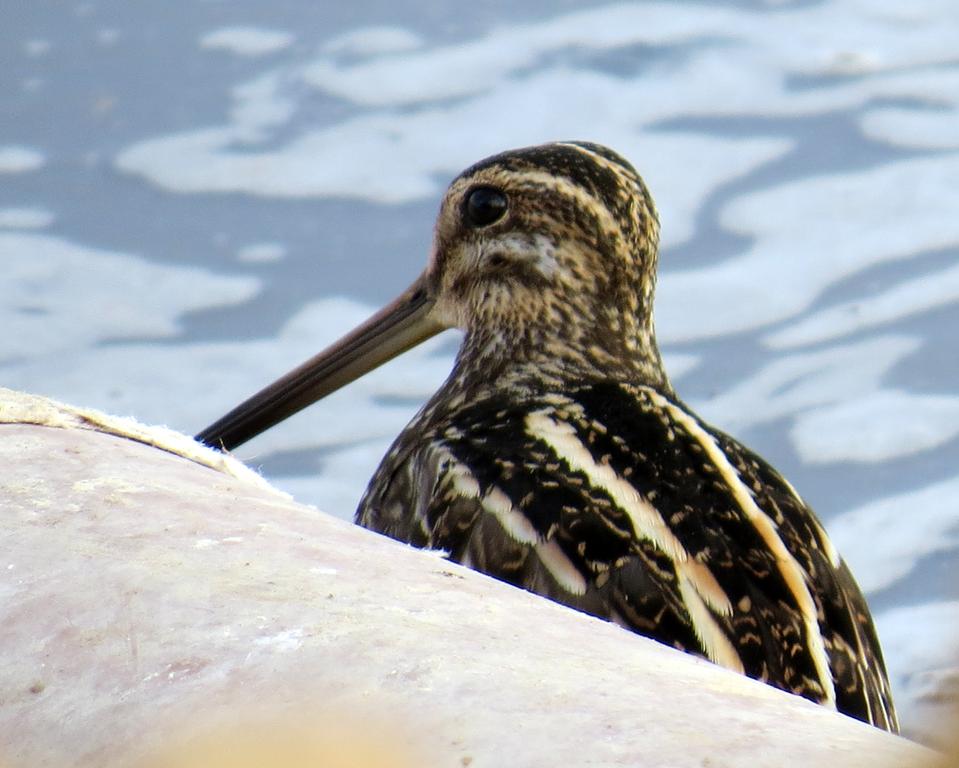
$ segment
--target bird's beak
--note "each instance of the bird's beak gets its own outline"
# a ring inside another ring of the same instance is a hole
[[[212,447],[231,450],[301,410],[446,328],[430,314],[435,302],[429,295],[424,274],[401,295],[352,331],[329,347],[254,395],[197,435],[195,439]]]

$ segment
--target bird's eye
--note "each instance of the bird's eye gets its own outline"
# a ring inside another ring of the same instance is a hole
[[[489,225],[499,220],[505,215],[508,205],[507,196],[501,191],[492,187],[478,187],[471,190],[466,197],[464,203],[464,213],[467,220],[472,226],[481,227]]]

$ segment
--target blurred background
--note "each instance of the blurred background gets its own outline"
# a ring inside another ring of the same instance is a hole
[[[352,3],[97,0],[5,5],[0,35],[0,384],[194,433],[263,385],[323,347],[409,284],[424,264],[443,186],[460,170],[491,152],[556,138],[604,142],[629,158],[644,175],[660,206],[663,242],[656,322],[675,386],[702,415],[770,459],[820,513],[871,600],[907,733],[926,739],[940,708],[959,695],[955,633],[959,625],[959,81],[959,6],[952,0],[863,0],[619,3],[547,0],[458,4],[413,0],[356,0]],[[451,332],[408,354],[239,450],[238,455],[301,500],[348,519],[391,439],[447,374],[459,337]]]

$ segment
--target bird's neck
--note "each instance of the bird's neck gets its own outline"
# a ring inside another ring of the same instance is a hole
[[[629,335],[604,329],[582,334],[557,333],[557,329],[532,326],[500,330],[487,328],[467,331],[447,386],[461,392],[507,389],[532,392],[561,391],[590,381],[611,380],[653,387],[667,395],[673,393],[650,324],[647,330],[630,329]]]

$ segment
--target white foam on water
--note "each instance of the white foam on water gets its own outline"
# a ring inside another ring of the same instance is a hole
[[[104,28],[97,31],[96,39],[99,45],[106,47],[113,46],[119,41],[122,36],[119,30],[114,28]]]
[[[955,734],[946,718],[953,718],[959,694],[959,601],[941,601],[898,607],[876,615],[875,619],[904,732],[910,737],[945,747],[943,736]]]
[[[49,40],[38,38],[34,38],[28,40],[23,43],[23,49],[27,56],[33,58],[37,58],[47,55],[52,48],[52,45]]]
[[[848,461],[879,463],[937,448],[959,437],[959,396],[920,394],[894,390],[879,390],[798,416],[789,434],[801,458],[807,463],[818,464]]]
[[[680,380],[689,373],[699,367],[701,360],[699,356],[687,353],[667,352],[663,354],[665,368],[671,381],[675,382]]]
[[[210,132],[211,136],[229,135],[232,141],[258,142],[267,137],[269,128],[283,125],[295,114],[296,100],[288,94],[282,86],[283,80],[279,73],[273,72],[236,86],[233,90],[234,106],[230,114],[235,125],[224,134],[220,131]],[[221,167],[219,172],[225,172],[227,168]],[[204,136],[208,133],[204,131],[200,134]],[[264,176],[262,169],[258,175]],[[269,169],[267,164],[263,170]],[[198,171],[203,172],[203,166]]]
[[[742,380],[711,399],[694,402],[702,414],[732,433],[785,418],[814,413],[818,409],[869,397],[881,389],[884,377],[896,364],[921,347],[918,339],[902,335],[885,335],[839,346],[777,357],[754,372],[745,372]]]
[[[468,97],[488,90],[532,68],[551,55],[573,48],[600,52],[635,45],[660,46],[696,43],[699,47],[686,60],[707,66],[697,72],[686,71],[685,87],[666,102],[669,106],[694,94],[706,112],[754,110],[761,105],[768,114],[808,109],[824,92],[830,100],[857,94],[861,103],[871,84],[825,83],[789,93],[782,75],[832,76],[895,75],[902,68],[952,61],[959,20],[945,10],[945,0],[917,7],[904,2],[886,3],[880,13],[863,2],[834,3],[765,13],[688,3],[620,4],[578,11],[530,23],[502,26],[471,40],[419,50],[415,55],[384,55],[344,64],[323,57],[303,68],[306,80],[328,92],[367,106],[418,104],[430,100]],[[767,64],[750,72],[748,66],[761,57]],[[730,65],[715,66],[724,60],[740,73],[734,86]],[[706,68],[713,72],[712,87],[707,87]],[[902,23],[909,23],[911,35],[901,34]]]
[[[890,587],[907,576],[923,558],[931,554],[950,551],[959,545],[959,476],[899,494],[878,499],[846,512],[829,521],[827,527],[834,542],[855,575],[860,586],[867,594]]]
[[[286,248],[282,243],[272,242],[264,242],[260,243],[252,243],[242,247],[236,252],[237,260],[244,263],[271,263],[280,261],[286,256]]]
[[[45,379],[29,375],[30,366],[47,360],[54,365],[47,375],[52,382],[67,371],[70,356],[88,357],[100,341],[137,337],[163,338],[173,336],[179,331],[178,318],[184,311],[246,300],[258,290],[258,282],[252,278],[214,276],[202,268],[158,266],[131,255],[93,249],[41,233],[0,231],[0,261],[3,265],[3,300],[0,304],[0,327],[4,328],[1,364],[17,361],[17,367],[5,375],[11,386],[38,391],[37,383]],[[89,367],[85,373],[108,389],[110,375],[127,367],[121,360],[106,368]]]
[[[959,247],[959,216],[955,216],[959,186],[959,154],[943,154],[934,157],[888,163],[865,171],[807,178],[738,197],[722,212],[723,225],[754,240],[747,251],[710,267],[663,274],[657,306],[657,323],[666,341],[688,340],[743,331],[791,318],[806,310],[829,287],[876,265],[912,258],[926,251]],[[696,312],[690,312],[683,297],[696,296]]]
[[[863,117],[862,123],[865,134],[873,138],[889,143],[917,149],[959,149],[959,107],[937,109],[931,106],[928,112],[896,108],[888,108],[873,110]],[[954,87],[959,89],[959,77]]]
[[[897,75],[889,80],[896,83],[899,96],[918,102],[911,107],[883,105],[868,109],[860,120],[865,135],[893,145],[915,149],[959,149],[959,66],[953,61],[940,63],[936,66]]]
[[[206,34],[200,40],[200,47],[213,50],[222,50],[242,57],[259,57],[274,53],[290,46],[294,40],[294,36],[287,32],[256,27],[238,26],[219,28]]]
[[[623,109],[590,85],[569,91],[569,78],[591,80],[594,75],[555,76],[540,83],[535,98],[510,86],[478,100],[438,113],[426,111],[394,116],[366,115],[319,130],[310,130],[280,149],[261,152],[236,151],[233,143],[243,132],[254,131],[249,121],[236,130],[213,129],[146,140],[123,151],[115,161],[123,171],[142,173],[162,187],[179,192],[238,192],[271,197],[353,197],[389,205],[440,196],[443,184],[437,179],[448,179],[473,162],[504,147],[534,144],[549,140],[588,137],[613,146],[636,161],[660,201],[664,245],[675,245],[692,235],[696,213],[710,191],[787,152],[789,141],[766,139],[737,141],[716,137],[676,134],[651,134],[641,138],[627,125],[628,115],[612,116]],[[522,122],[493,121],[467,146],[461,138],[465,125],[483,124],[488,116],[515,113],[517,109],[531,109],[531,118]],[[698,170],[688,177],[674,173],[677,156]],[[564,116],[556,116],[555,104],[563,103]],[[245,105],[243,109],[267,109],[271,107]]]
[[[329,53],[365,56],[389,53],[393,54],[412,51],[423,46],[424,42],[420,36],[409,30],[398,27],[380,26],[355,29],[331,39],[324,44],[323,50]]]
[[[13,174],[24,173],[38,169],[44,165],[46,161],[45,155],[37,149],[18,145],[5,145],[0,147],[0,173]]]
[[[861,295],[855,299],[834,304],[763,338],[771,348],[788,348],[832,340],[884,325],[959,301],[959,265],[907,279],[882,293]]]
[[[655,126],[664,119],[702,115],[813,113],[861,106],[877,98],[908,97],[919,79],[902,76],[902,68],[951,62],[951,46],[944,43],[956,20],[938,18],[935,2],[918,9],[905,3],[887,4],[880,13],[858,3],[780,9],[768,13],[681,4],[655,3],[590,9],[532,23],[499,28],[456,45],[427,46],[410,29],[364,27],[328,42],[327,52],[314,59],[271,70],[235,89],[235,104],[229,124],[144,140],[128,147],[116,157],[118,166],[173,191],[235,191],[275,197],[350,196],[388,204],[439,195],[441,182],[481,156],[507,147],[566,137],[591,138],[610,144],[632,158],[646,175],[662,205],[664,243],[671,246],[688,238],[704,198],[719,186],[783,154],[791,144],[782,138],[725,139]],[[726,263],[719,273],[698,274],[713,285],[712,332],[724,333],[778,319],[807,305],[812,291],[797,291],[784,306],[778,291],[748,298],[753,310],[737,322],[742,296],[729,307],[729,290],[749,266],[748,257]],[[691,47],[633,79],[548,60],[572,48],[601,52],[619,48],[685,44]],[[259,150],[270,129],[293,120],[304,84],[367,108],[319,130],[304,130]],[[690,323],[663,323],[666,338],[689,338],[703,327],[696,313],[684,313]],[[777,221],[794,232],[797,218],[788,205]],[[946,98],[948,82],[924,90],[922,96]],[[788,76],[822,77],[799,88],[791,87]],[[899,32],[901,23],[911,26],[908,42]],[[677,157],[682,165],[697,173],[676,173]],[[686,292],[688,282],[678,278],[676,290]],[[775,201],[763,201],[766,214]]]
[[[34,207],[18,207],[16,208],[0,208],[0,229],[42,229],[48,227],[55,219],[54,213],[44,208]]]

